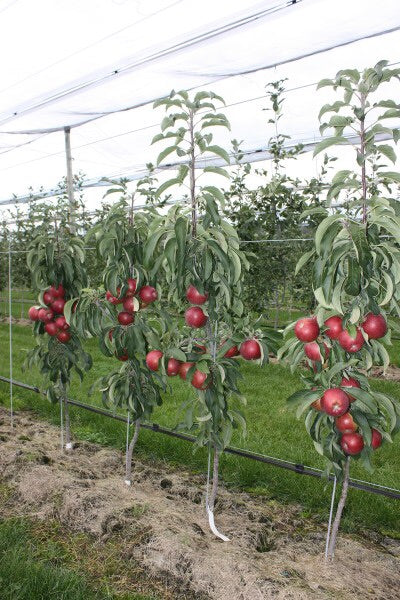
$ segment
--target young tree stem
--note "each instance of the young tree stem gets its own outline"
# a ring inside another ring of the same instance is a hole
[[[214,510],[215,502],[218,490],[218,482],[219,476],[218,478],[219,464],[219,452],[215,444],[214,449],[213,472],[213,480],[211,493],[209,501],[209,509],[213,512]]]
[[[366,137],[365,134],[365,115],[360,119],[360,153],[362,161],[361,169],[362,191],[362,221],[365,225],[367,222],[367,181],[366,177],[365,154]],[[364,94],[361,94],[361,107],[364,112],[365,107],[365,103],[366,99]]]
[[[192,214],[192,232],[191,230],[192,237],[196,237],[197,229],[197,211],[196,200],[195,177],[195,153],[194,130],[194,116],[193,111],[190,111],[189,116],[189,124],[190,146],[190,163],[189,167],[190,187],[190,195]]]
[[[140,419],[135,420],[135,428],[133,436],[128,448],[126,455],[126,475],[125,480],[131,482],[132,461],[133,451],[137,442],[139,434],[140,426]]]
[[[341,519],[343,510],[346,502],[348,492],[349,482],[350,456],[348,456],[346,460],[344,475],[342,486],[341,494],[332,528],[327,557],[331,560],[333,559],[335,550],[337,534],[339,529]]]

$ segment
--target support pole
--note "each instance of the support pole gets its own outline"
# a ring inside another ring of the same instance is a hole
[[[12,263],[11,240],[11,236],[10,234],[9,242],[8,265],[8,281],[9,303],[9,356],[10,390],[10,417],[11,427],[14,427],[13,397],[13,351],[12,328]]]
[[[67,191],[69,206],[69,221],[71,233],[76,234],[75,204],[74,197],[73,176],[72,169],[72,156],[71,152],[70,131],[70,127],[64,127],[65,141],[65,152],[66,156],[67,178]]]

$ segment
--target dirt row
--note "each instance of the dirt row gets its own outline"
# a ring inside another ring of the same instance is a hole
[[[14,431],[10,427],[8,413],[0,408],[0,475],[2,482],[12,488],[13,494],[1,510],[3,517],[21,515],[43,520],[56,519],[68,530],[88,533],[104,545],[118,531],[122,555],[142,564],[153,577],[166,582],[176,590],[174,597],[227,600],[288,599],[307,600],[374,598],[384,600],[398,600],[400,581],[400,543],[387,538],[379,544],[357,540],[345,535],[340,536],[334,565],[326,565],[324,561],[325,526],[301,516],[302,506],[280,504],[276,501],[256,499],[244,493],[231,492],[221,487],[216,513],[218,528],[232,539],[226,544],[213,536],[208,527],[204,509],[205,477],[180,470],[176,471],[164,464],[135,461],[132,488],[124,484],[123,457],[119,451],[80,441],[72,452],[64,453],[59,449],[59,430],[36,419],[33,413],[24,412],[16,415]]]

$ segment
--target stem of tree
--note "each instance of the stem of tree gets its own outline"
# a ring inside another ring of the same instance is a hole
[[[360,156],[362,160],[361,170],[362,190],[362,220],[365,225],[367,222],[367,181],[366,177],[365,154],[365,146],[366,142],[365,135],[365,118],[364,114],[360,120]],[[364,112],[366,99],[365,95],[361,93],[361,107]]]
[[[194,116],[193,111],[190,111],[189,116],[189,124],[190,146],[190,164],[189,168],[190,186],[190,195],[192,214],[192,237],[196,237],[197,227],[197,210],[196,201],[195,178],[195,152],[194,129]]]
[[[213,480],[211,493],[209,501],[209,509],[213,512],[214,510],[215,502],[218,490],[219,460],[219,452],[215,444],[214,446],[214,450],[213,471]]]
[[[125,480],[131,482],[132,461],[133,451],[137,442],[139,434],[140,426],[140,419],[135,420],[135,429],[134,434],[130,443],[128,449],[126,456],[126,475]]]
[[[67,449],[71,449],[71,440],[70,425],[69,406],[68,404],[66,395],[63,396],[64,403],[65,425],[65,445]]]
[[[350,456],[348,456],[346,460],[343,483],[342,484],[342,490],[331,532],[331,536],[328,549],[328,559],[332,560],[334,556],[337,535],[339,528],[343,510],[346,502],[348,492],[349,482]]]

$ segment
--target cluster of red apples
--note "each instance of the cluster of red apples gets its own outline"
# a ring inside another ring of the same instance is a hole
[[[191,284],[186,291],[186,298],[192,306],[186,309],[184,317],[187,325],[192,328],[197,329],[203,328],[207,323],[208,317],[201,307],[208,301],[208,292],[202,294]],[[224,354],[224,358],[232,358],[240,355],[247,360],[255,360],[261,357],[261,351],[259,343],[256,339],[250,339],[243,342],[240,346],[234,345]],[[190,362],[183,362],[169,357],[166,368],[167,375],[171,377],[179,375],[184,380],[186,380],[188,372],[196,363]],[[211,386],[211,382],[206,383],[207,374],[197,369],[193,373],[191,381],[192,386],[200,390],[204,390]],[[162,350],[151,350],[146,357],[146,364],[150,370],[155,371],[159,370],[159,362],[163,355]],[[194,348],[195,352],[203,354],[207,352],[206,346],[197,343]]]
[[[139,309],[144,309],[151,303],[158,299],[158,295],[157,291],[154,287],[147,285],[144,286],[137,291],[137,280],[132,278],[128,278],[126,284],[127,282],[128,289],[123,297],[119,297],[121,288],[117,288],[118,297],[114,296],[110,291],[106,291],[106,298],[112,305],[122,305],[123,310],[118,313],[118,323],[123,326],[128,326],[134,323],[136,310],[134,298],[136,294],[136,292],[140,300],[139,305]],[[127,361],[129,357],[126,351],[121,355],[117,357],[119,361]],[[113,328],[109,332],[109,339],[112,340],[113,332]]]
[[[56,337],[59,342],[64,343],[68,343],[71,337],[69,330],[69,326],[64,316],[65,296],[65,291],[61,283],[57,288],[54,286],[49,287],[43,294],[43,301],[45,305],[41,307],[33,306],[29,309],[28,314],[31,321],[40,321],[44,323],[45,332],[52,337]]]
[[[364,449],[364,440],[361,434],[357,432],[358,427],[350,413],[351,403],[356,399],[341,388],[362,387],[356,378],[343,376],[339,386],[327,389],[321,398],[315,401],[312,405],[314,409],[322,411],[335,418],[335,424],[337,429],[341,434],[340,444],[344,452],[349,455],[357,455]],[[356,328],[356,334],[353,338],[348,331],[343,328],[342,318],[338,315],[328,318],[324,323],[326,330],[322,333],[332,340],[336,340],[343,349],[350,354],[358,352],[366,342],[362,331],[371,339],[380,339],[387,333],[387,324],[384,315],[369,313],[365,318],[361,326]],[[322,362],[320,346],[316,341],[320,334],[320,329],[317,320],[313,317],[298,319],[294,329],[296,337],[305,344],[304,349],[306,356],[313,362]],[[374,450],[382,444],[382,434],[373,428],[371,445]],[[324,361],[328,358],[331,348],[321,339],[324,356]]]

